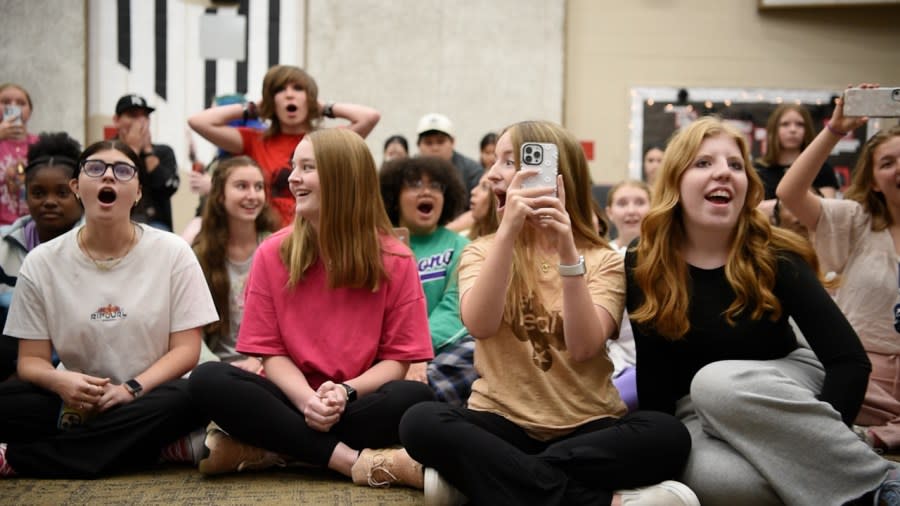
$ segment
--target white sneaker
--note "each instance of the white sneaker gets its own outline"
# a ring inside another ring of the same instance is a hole
[[[688,487],[682,483],[676,481],[668,480],[655,485],[635,489],[615,491],[620,496],[622,506],[700,506],[700,502],[694,492]]]
[[[468,500],[460,491],[444,480],[436,470],[432,468],[426,468],[424,475],[424,484],[425,502],[426,506],[451,506],[462,505]]]

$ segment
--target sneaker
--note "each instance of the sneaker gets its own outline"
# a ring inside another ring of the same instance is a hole
[[[900,481],[896,480],[885,480],[875,492],[873,503],[874,506],[900,506]]]
[[[463,504],[468,500],[462,493],[448,482],[433,468],[426,468],[424,474],[424,488],[425,502],[426,506],[455,506]]]
[[[688,487],[682,483],[676,481],[668,480],[655,485],[635,489],[616,491],[615,493],[621,496],[621,506],[700,506],[700,502],[694,492]]]
[[[856,425],[852,425],[852,429],[859,439],[872,449],[879,455],[883,454],[885,451],[883,444],[877,438],[867,427]]]
[[[413,488],[424,489],[424,475],[422,465],[411,458],[404,448],[387,448],[385,449],[363,449],[351,470],[351,476],[354,483],[358,485],[366,485],[376,488],[386,488],[393,484],[403,485]]]
[[[217,427],[211,426],[206,435],[204,445],[208,452],[205,457],[199,463],[199,472],[205,475],[210,475],[264,469],[276,466],[285,467],[285,462],[278,454],[259,448],[248,445],[233,438]]]

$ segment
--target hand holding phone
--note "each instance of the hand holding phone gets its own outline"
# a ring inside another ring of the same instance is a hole
[[[539,171],[535,176],[527,178],[522,182],[522,188],[529,188],[550,187],[554,188],[554,196],[557,192],[558,156],[558,147],[552,143],[524,142],[521,147],[520,152],[521,169],[535,169]]]
[[[22,125],[22,119],[21,117],[22,113],[21,108],[16,105],[10,104],[5,106],[4,105],[3,120],[5,122],[11,121],[14,125]]]

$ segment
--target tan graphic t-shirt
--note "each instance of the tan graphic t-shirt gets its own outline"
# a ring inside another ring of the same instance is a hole
[[[562,280],[554,268],[543,274],[535,265],[538,275],[538,288],[543,305],[532,299],[526,303],[525,309],[513,322],[503,321],[497,335],[486,339],[476,339],[475,366],[480,378],[474,382],[468,405],[471,409],[496,413],[521,426],[534,438],[544,440],[560,437],[589,421],[605,417],[619,417],[627,411],[611,381],[613,366],[604,349],[593,358],[582,362],[574,362],[566,349],[562,316]],[[621,320],[624,304],[625,277],[622,257],[610,248],[596,248],[580,252],[585,256],[587,273],[585,277],[594,304],[606,310],[618,325]],[[470,244],[462,254],[459,270],[459,282],[461,298],[473,285],[493,241],[493,236],[487,236]]]

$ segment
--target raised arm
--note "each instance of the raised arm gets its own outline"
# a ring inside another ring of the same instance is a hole
[[[380,120],[380,113],[373,108],[361,104],[343,103],[331,103],[331,112],[334,117],[348,120],[351,123],[346,127],[354,131],[364,138],[371,132]],[[320,110],[325,110],[325,104],[320,103]]]
[[[787,171],[776,189],[777,196],[788,209],[793,212],[800,222],[810,230],[815,230],[821,211],[821,203],[818,197],[808,191],[812,185],[822,166],[837,143],[843,136],[861,126],[866,122],[867,118],[854,118],[844,117],[842,99],[836,99],[836,105],[830,122],[804,150]],[[860,87],[872,87],[865,84]]]
[[[240,104],[230,104],[206,109],[190,117],[187,122],[193,130],[212,143],[230,153],[235,154],[240,154],[244,152],[243,140],[237,128],[229,125],[230,121],[243,118],[244,112],[244,106]]]

